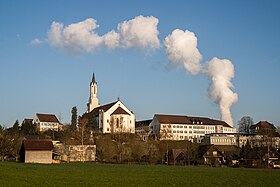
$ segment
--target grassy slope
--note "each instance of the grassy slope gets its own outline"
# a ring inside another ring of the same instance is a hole
[[[195,167],[164,166],[134,165],[124,165],[102,164],[85,163],[50,165],[42,165],[2,162],[0,162],[0,186],[77,186],[158,186],[241,186],[280,186],[280,170],[255,169],[233,168],[217,168]]]

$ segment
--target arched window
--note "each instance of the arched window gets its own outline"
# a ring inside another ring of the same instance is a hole
[[[119,128],[119,119],[117,117],[116,123],[116,127]]]

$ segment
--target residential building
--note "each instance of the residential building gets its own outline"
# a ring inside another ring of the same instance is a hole
[[[261,121],[254,125],[251,125],[250,128],[251,133],[256,134],[262,134],[274,136],[273,135],[276,129],[274,125],[266,121]]]
[[[137,121],[135,124],[135,133],[140,136],[142,140],[147,140],[150,134],[150,128],[149,126],[152,121],[153,120],[144,120],[140,121]]]
[[[226,162],[224,154],[215,146],[213,145],[200,145],[197,150],[197,163],[200,164],[208,165],[213,166],[220,166]]]
[[[33,124],[35,124],[40,132],[43,131],[51,130],[54,131],[58,131],[62,129],[63,125],[62,125],[54,114],[44,114],[36,113],[36,115],[33,120]]]
[[[135,117],[134,113],[127,108],[120,100],[120,98],[119,97],[117,101],[107,104],[103,105],[99,105],[98,101],[97,92],[97,84],[95,80],[94,73],[93,76],[92,80],[90,84],[90,96],[88,106],[88,111],[81,117],[83,118],[87,118],[88,120],[89,126],[93,128],[95,132],[104,133],[119,133],[117,132],[126,133],[135,133]]]
[[[39,140],[25,139],[24,141],[23,139],[22,145],[20,151],[20,161],[26,163],[34,163],[47,164],[51,164],[52,162],[52,153],[53,145],[51,140]]]
[[[195,141],[200,143],[205,134],[214,133],[235,133],[236,129],[232,127],[225,122],[224,121],[216,120],[204,117],[195,117],[187,116],[173,115],[169,115],[155,114],[152,121],[150,125],[151,133],[153,135],[158,139],[163,140],[186,140]]]

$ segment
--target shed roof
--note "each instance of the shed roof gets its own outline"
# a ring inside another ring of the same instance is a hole
[[[52,141],[48,140],[23,140],[23,146],[25,150],[51,150],[53,149],[53,145]]]

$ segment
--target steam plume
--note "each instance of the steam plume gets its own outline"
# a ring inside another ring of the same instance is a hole
[[[225,121],[232,126],[233,126],[233,120],[231,115],[230,108],[232,105],[238,101],[238,95],[231,90],[231,89],[235,87],[233,85],[230,81],[233,79],[234,75],[234,66],[231,62],[230,60],[224,59],[222,60],[215,57],[213,59],[209,61],[205,69],[206,74],[212,82],[208,90],[209,97],[216,103],[219,104],[221,117],[221,120]]]
[[[201,66],[200,62],[202,58],[202,56],[199,51],[197,47],[197,39],[194,33],[189,31],[188,30],[184,31],[177,29],[165,38],[164,43],[164,44],[166,48],[165,50],[168,57],[171,62],[172,63],[180,65],[183,65],[186,70],[192,74],[196,74],[201,70]]]
[[[209,78],[212,81],[210,85],[208,90],[208,94],[211,100],[219,105],[221,117],[221,121],[222,120],[233,126],[233,121],[230,110],[231,106],[239,100],[237,94],[232,92],[233,85],[231,82],[234,76],[234,67],[231,61],[225,59],[221,60],[215,57],[204,66],[200,63],[202,58],[202,57],[197,46],[197,39],[194,33],[187,30],[183,31],[176,28],[171,34],[166,37],[164,41],[165,51],[167,56],[171,63],[176,64],[185,68],[188,73],[195,74],[201,72],[205,73]]]

